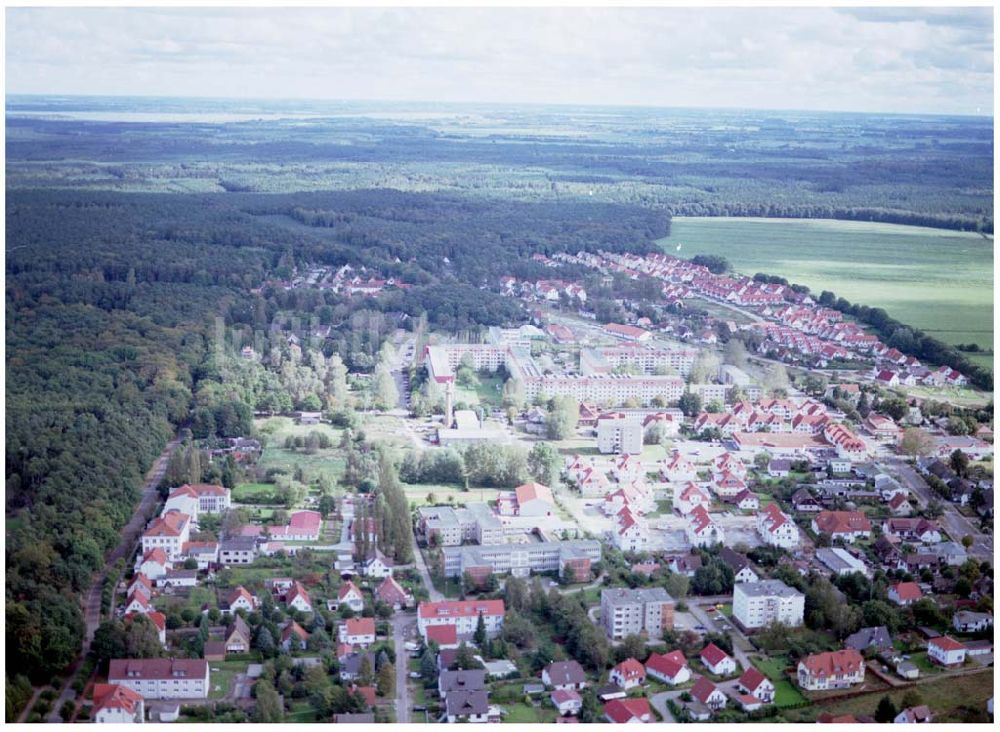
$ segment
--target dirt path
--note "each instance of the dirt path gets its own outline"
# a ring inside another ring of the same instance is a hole
[[[114,564],[121,558],[127,558],[135,548],[149,515],[155,507],[159,499],[157,488],[165,473],[169,457],[179,444],[179,439],[175,438],[169,442],[147,473],[143,487],[141,499],[128,523],[122,530],[121,542],[106,555],[104,568],[92,576],[90,588],[84,598],[85,637],[80,655],[70,668],[59,696],[53,706],[53,711],[47,721],[52,722],[62,722],[59,711],[65,702],[72,700],[75,694],[70,687],[72,681],[78,668],[89,652],[94,635],[101,621],[101,601],[104,584]]]

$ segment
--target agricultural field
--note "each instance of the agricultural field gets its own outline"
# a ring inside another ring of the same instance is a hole
[[[993,299],[993,240],[977,234],[890,224],[826,220],[723,218],[673,218],[670,237],[658,241],[668,253],[689,257],[700,253],[726,256],[736,270],[749,276],[759,272],[786,277],[790,282],[807,285],[815,291],[829,290],[849,301],[884,308],[892,318],[919,328],[949,344],[974,343],[991,350],[993,343],[992,307]],[[992,365],[992,356],[975,356],[976,363]]]

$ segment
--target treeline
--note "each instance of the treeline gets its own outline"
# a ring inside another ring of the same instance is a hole
[[[931,213],[890,208],[872,207],[839,207],[822,204],[807,204],[785,205],[762,202],[758,203],[714,203],[693,203],[671,206],[671,215],[678,216],[795,218],[812,219],[829,219],[855,221],[865,221],[988,233],[993,233],[993,217],[987,214],[945,213]]]

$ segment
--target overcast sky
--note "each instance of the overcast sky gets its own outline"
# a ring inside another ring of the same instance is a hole
[[[780,8],[513,9],[356,9],[60,8],[7,8],[7,93],[202,96],[604,104],[980,114],[993,114],[993,21],[991,8],[881,9]]]

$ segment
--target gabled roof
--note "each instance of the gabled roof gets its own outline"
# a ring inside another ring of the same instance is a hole
[[[815,654],[808,656],[800,661],[800,665],[804,666],[811,676],[828,677],[844,674],[857,672],[864,662],[860,653],[853,649],[840,650]]]
[[[345,628],[347,636],[366,635],[375,635],[375,623],[374,618],[368,617],[351,618],[344,621]]]
[[[354,584],[352,581],[348,580],[340,588],[338,592],[338,599],[342,601],[348,596],[352,594],[361,597],[361,592]]]
[[[965,646],[949,636],[941,636],[932,639],[928,642],[928,646],[932,645],[936,646],[942,650],[947,652],[951,651],[964,650]]]
[[[586,675],[581,665],[575,660],[570,661],[556,662],[552,663],[544,669],[549,677],[551,684],[555,685],[578,684],[586,681]]]
[[[914,582],[901,582],[891,586],[895,592],[899,599],[905,601],[915,601],[923,597],[923,593],[918,584]]]
[[[676,677],[679,672],[687,666],[687,661],[683,654],[680,650],[675,650],[665,654],[651,654],[646,663],[647,672],[652,671],[660,675],[670,678]]]
[[[281,634],[281,642],[285,642],[293,637],[293,635],[297,637],[302,641],[306,641],[309,637],[309,633],[302,628],[298,623],[291,619],[284,627]]]
[[[607,718],[616,723],[627,723],[633,719],[652,719],[649,703],[645,698],[640,697],[629,699],[616,699],[608,702],[604,705],[603,710]]]
[[[457,641],[457,626],[452,623],[447,625],[431,625],[426,627],[426,635],[428,642],[432,641],[436,643],[440,646],[447,645],[454,645]]]
[[[713,643],[711,643],[703,649],[700,654],[701,659],[711,666],[714,666],[730,657],[727,653]]]
[[[755,693],[760,686],[765,682],[769,682],[768,678],[756,668],[751,666],[739,678],[738,683],[743,687],[749,690],[751,694]]]
[[[709,699],[714,692],[718,691],[718,687],[705,676],[701,676],[696,681],[694,685],[690,690],[691,696],[704,704],[708,704]]]
[[[131,715],[135,715],[136,710],[143,702],[142,695],[125,686],[117,684],[96,683],[93,691],[94,707],[94,712],[104,709],[121,709]]]
[[[521,505],[532,500],[540,500],[553,503],[554,501],[551,491],[548,486],[535,482],[530,482],[515,487],[515,493],[518,504]]]
[[[643,666],[639,661],[634,658],[628,658],[615,666],[612,670],[626,679],[644,678],[646,674]]]
[[[147,537],[175,537],[180,536],[190,520],[190,515],[175,511],[169,511],[164,515],[153,520],[142,536]]]
[[[146,551],[143,556],[143,562],[150,561],[154,562],[162,566],[168,564],[168,558],[166,552],[160,547],[156,547]]]

